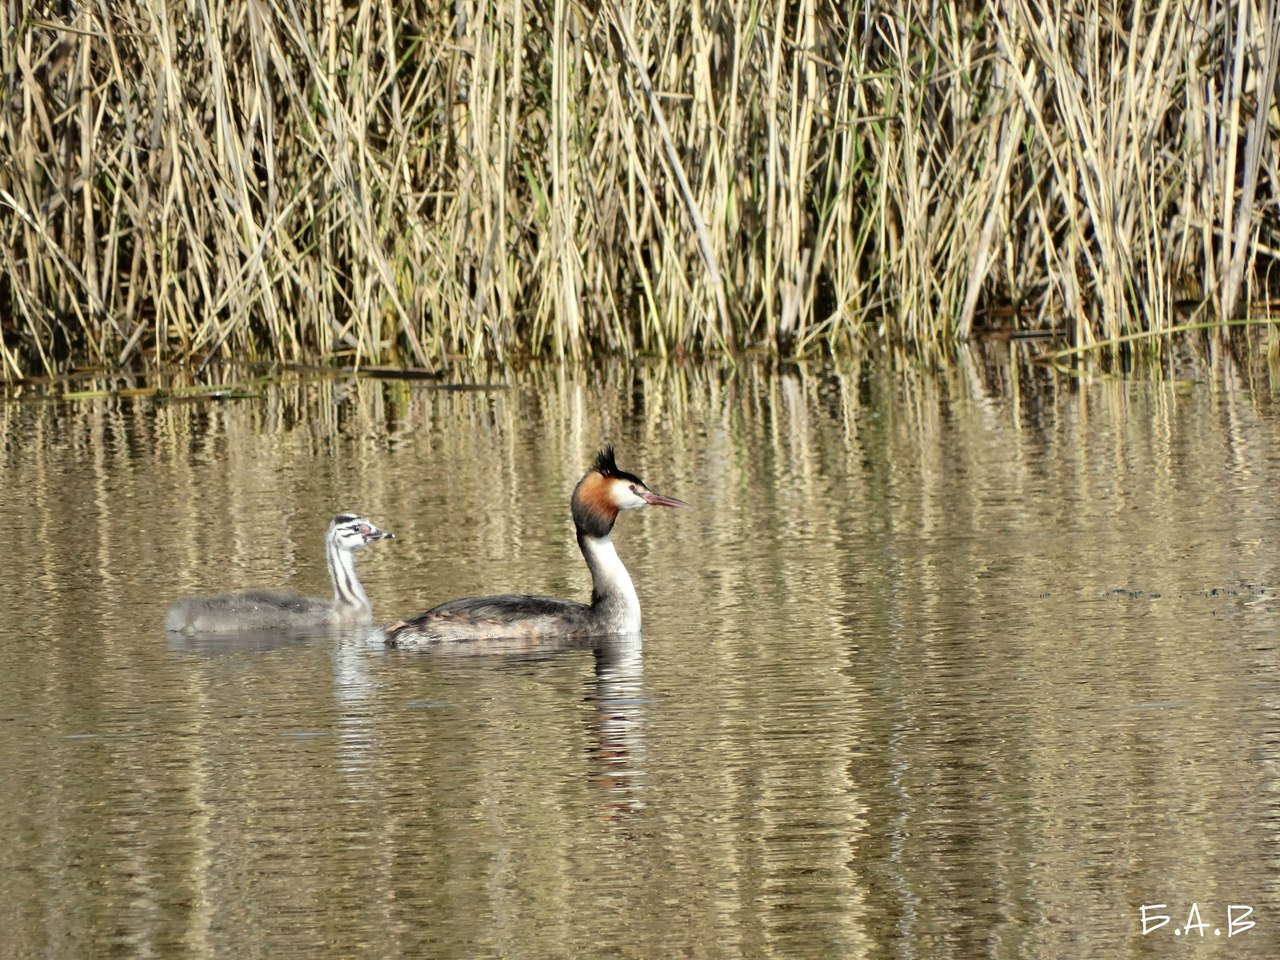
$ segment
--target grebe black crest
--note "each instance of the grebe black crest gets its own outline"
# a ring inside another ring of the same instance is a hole
[[[593,595],[589,604],[543,596],[507,594],[450,601],[409,619],[386,625],[373,634],[391,648],[423,648],[445,643],[472,641],[537,641],[640,633],[641,611],[635,588],[612,543],[611,531],[620,511],[648,506],[687,507],[685,502],[650,491],[639,477],[618,468],[612,446],[601,450],[571,495],[571,510],[580,549],[593,578]]]
[[[380,529],[368,519],[353,513],[340,513],[332,519],[326,534],[326,555],[335,596],[331,600],[306,597],[292,590],[260,590],[179,600],[168,610],[165,626],[167,631],[186,633],[235,633],[266,630],[356,626],[371,623],[372,615],[369,600],[355,572],[354,552],[373,541],[395,538],[393,534]]]

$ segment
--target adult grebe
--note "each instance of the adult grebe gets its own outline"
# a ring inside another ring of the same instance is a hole
[[[575,488],[570,502],[579,546],[593,578],[593,593],[590,605],[548,597],[511,594],[453,600],[413,617],[380,628],[371,639],[382,639],[388,647],[417,648],[458,641],[554,639],[640,633],[641,611],[635,588],[612,543],[611,530],[620,511],[644,506],[687,507],[685,502],[652,492],[639,478],[618,468],[612,446],[600,452],[589,470]]]
[[[380,529],[365,517],[343,512],[332,519],[326,535],[327,560],[334,591],[333,599],[309,598],[291,590],[272,591],[266,590],[182,599],[169,608],[165,625],[167,631],[187,633],[231,633],[264,630],[334,626],[341,627],[368,624],[372,618],[369,600],[355,572],[354,550],[376,540],[393,539],[394,535]]]

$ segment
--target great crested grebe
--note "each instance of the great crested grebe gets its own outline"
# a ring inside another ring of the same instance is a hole
[[[205,597],[186,598],[175,603],[168,611],[165,626],[168,632],[195,633],[231,633],[292,628],[357,626],[371,623],[372,615],[369,600],[355,572],[354,551],[373,541],[394,538],[393,534],[382,530],[366,518],[350,513],[342,513],[333,518],[326,533],[326,553],[334,594],[332,600],[306,597],[292,590],[259,590]]]
[[[459,641],[554,639],[640,633],[641,611],[635,588],[611,541],[611,530],[620,511],[647,506],[688,507],[685,502],[650,491],[639,478],[618,468],[612,446],[602,450],[572,493],[571,506],[579,546],[593,578],[593,595],[589,604],[548,597],[510,594],[454,600],[435,607],[412,618],[384,626],[371,637],[395,648],[418,648]]]

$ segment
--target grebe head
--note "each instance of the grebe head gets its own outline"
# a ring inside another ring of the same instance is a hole
[[[648,506],[687,507],[686,502],[651,491],[639,477],[621,470],[616,465],[613,447],[607,447],[600,451],[587,473],[575,488],[571,502],[573,517],[578,529],[589,535],[599,537],[608,535],[620,511]]]
[[[394,534],[380,529],[369,520],[353,513],[341,513],[334,517],[329,527],[328,538],[335,546],[345,550],[354,550],[376,540],[394,539]]]

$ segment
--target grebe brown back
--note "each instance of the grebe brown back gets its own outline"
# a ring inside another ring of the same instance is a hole
[[[548,597],[511,594],[453,600],[418,615],[380,628],[371,638],[397,648],[418,648],[459,641],[554,639],[640,633],[641,611],[635,588],[611,541],[611,532],[619,511],[647,506],[688,507],[685,502],[650,491],[638,477],[617,468],[612,447],[602,450],[573,492],[571,506],[579,546],[593,578],[593,595],[589,604]]]
[[[342,513],[333,518],[326,533],[326,553],[334,594],[332,600],[306,597],[292,590],[259,590],[205,597],[192,597],[178,601],[169,610],[165,622],[166,631],[186,633],[228,633],[295,628],[362,625],[372,622],[371,607],[366,593],[355,572],[354,551],[373,541],[394,538],[393,534],[380,529],[366,518],[350,513]]]

